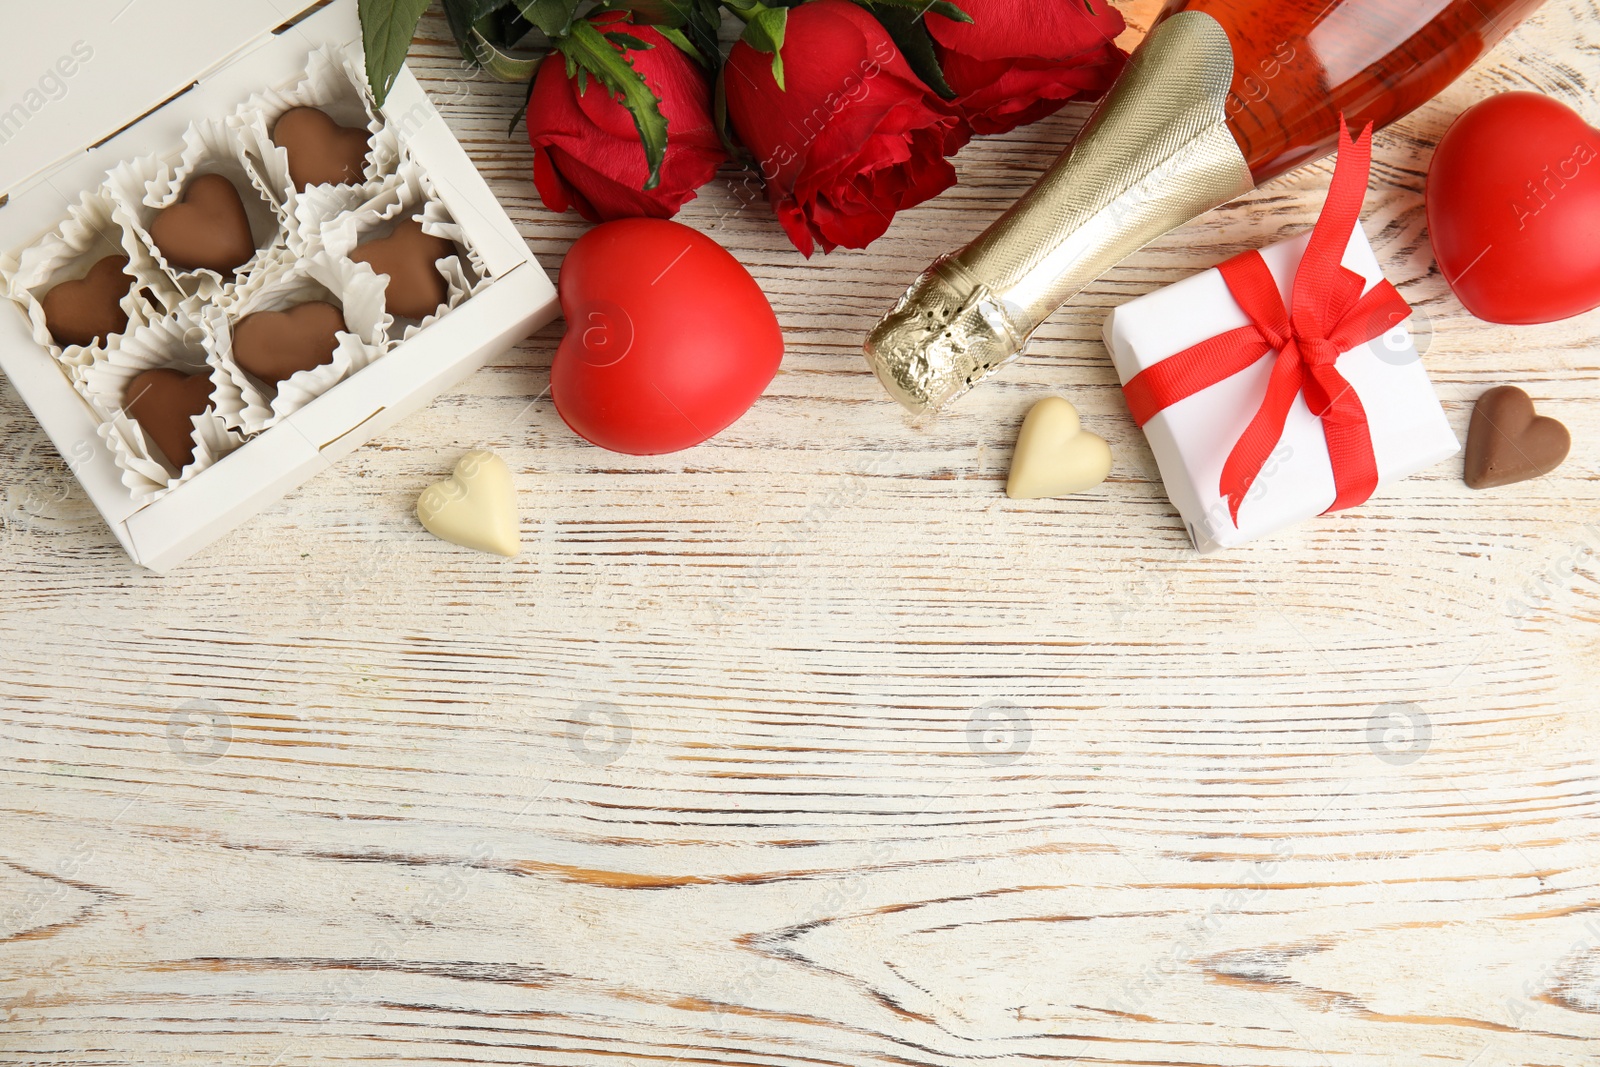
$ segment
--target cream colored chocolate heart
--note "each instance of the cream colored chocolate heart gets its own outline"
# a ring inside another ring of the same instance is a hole
[[[520,533],[512,474],[506,463],[492,452],[477,450],[467,454],[457,464],[451,477],[427,488],[418,499],[417,513],[422,525],[436,537],[467,548],[513,558],[520,552]]]
[[[1108,477],[1112,463],[1112,453],[1106,441],[1097,435],[1082,431],[1078,414],[1072,404],[1060,397],[1049,397],[1036,403],[1026,416],[1016,444],[1006,488],[1006,496],[1016,499],[1052,498],[1083,492],[1098,485]]]

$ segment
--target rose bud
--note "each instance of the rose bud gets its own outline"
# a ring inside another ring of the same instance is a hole
[[[1126,26],[1122,14],[1106,0],[1039,0],[1026,4],[1011,0],[956,0],[959,7],[975,21],[964,24],[930,11],[925,21],[948,86],[957,93],[955,102],[978,135],[1006,132],[1050,115],[1075,98],[1097,99],[1117,78],[1128,56],[1113,42]],[[1095,5],[1092,14],[1085,2]]]
[[[529,139],[534,149],[534,182],[546,207],[559,212],[573,207],[586,219],[597,222],[626,217],[670,218],[710,180],[727,156],[712,117],[712,87],[708,74],[693,59],[650,26],[627,24],[625,34],[653,45],[648,50],[628,49],[629,61],[660,100],[660,110],[667,121],[668,141],[657,187],[645,190],[650,173],[646,152],[630,112],[593,76],[581,92],[559,53],[552,53],[541,65],[530,95],[527,116]],[[625,12],[610,10],[590,20],[600,28],[628,22]]]
[[[876,18],[849,0],[814,0],[789,10],[782,55],[785,85],[780,89],[774,77],[774,57],[741,40],[732,50],[724,74],[729,116],[740,139],[755,157],[777,216],[795,246],[809,258],[818,243],[826,253],[836,247],[863,248],[886,232],[895,212],[922,203],[955,184],[956,173],[945,157],[959,150],[971,135],[955,108],[937,97],[916,75]]]

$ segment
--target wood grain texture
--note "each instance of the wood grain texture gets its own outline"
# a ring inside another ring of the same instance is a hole
[[[732,248],[769,292],[789,336],[785,367],[755,411],[713,443],[680,455],[636,460],[595,451],[567,433],[543,393],[559,325],[531,340],[168,578],[127,563],[9,385],[0,398],[0,1062],[32,1065],[454,1063],[948,1067],[959,1064],[1558,1067],[1600,1062],[1600,776],[1595,759],[1600,625],[1600,313],[1541,328],[1492,327],[1466,316],[1432,265],[1420,193],[1432,144],[1467,103],[1504,88],[1548,91],[1600,123],[1600,14],[1592,0],[1555,0],[1442,98],[1379,137],[1366,224],[1389,275],[1420,312],[1428,367],[1458,432],[1483,388],[1513,382],[1573,430],[1573,458],[1551,477],[1493,492],[1467,491],[1453,462],[1385,491],[1367,506],[1210,559],[1193,555],[1097,336],[1109,307],[1309,225],[1328,185],[1327,162],[1295,173],[1141,251],[1052,319],[1027,357],[938,421],[914,424],[883,396],[857,351],[867,328],[929,259],[975,234],[1036,177],[1085,118],[1084,107],[962,153],[960,187],[903,217],[872,250],[803,261],[729,171],[682,215]],[[585,226],[536,203],[526,143],[502,135],[518,92],[460,70],[441,19],[427,17],[411,62],[549,270]],[[472,447],[495,448],[518,472],[527,551],[514,563],[463,552],[426,536],[411,514],[416,495]],[[1001,493],[1011,442],[1029,404],[1059,391],[1116,450],[1113,480],[1099,492],[1062,502],[1011,502]]]

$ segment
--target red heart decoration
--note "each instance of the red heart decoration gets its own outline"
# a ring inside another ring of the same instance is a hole
[[[559,292],[568,327],[551,368],[551,392],[558,412],[572,430],[602,448],[626,454],[655,455],[687,449],[716,435],[744,414],[773,379],[783,355],[782,332],[765,295],[744,267],[714,240],[680,223],[636,217],[602,224],[579,239],[571,248],[561,270]]]
[[[1574,111],[1553,99],[1530,92],[1509,92],[1486,99],[1462,113],[1440,141],[1429,170],[1425,197],[1432,245],[1444,277],[1468,311],[1485,321],[1508,324],[1535,324],[1568,318],[1600,306],[1600,135]]]

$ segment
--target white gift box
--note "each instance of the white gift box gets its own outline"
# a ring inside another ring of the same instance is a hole
[[[460,306],[149,504],[139,503],[98,430],[103,420],[75,388],[66,369],[35,339],[25,311],[8,300],[0,308],[0,365],[134,562],[155,570],[167,570],[234,529],[349,452],[430,401],[552,319],[559,311],[554,288],[503,209],[409,71],[402,70],[381,112],[480,258],[489,280]],[[360,48],[357,0],[337,0],[327,7],[271,0],[76,0],[69,4],[29,4],[9,13],[0,49],[0,68],[8,72],[0,107],[0,257],[10,260],[60,226],[81,192],[101,187],[109,170],[130,159],[179,151],[191,123],[229,119],[251,95],[302,79],[313,50]]]
[[[1261,404],[1276,354],[1273,350],[1245,370],[1162,410],[1143,426],[1169,496],[1183,518],[1196,548],[1203,553],[1238,545],[1324,513],[1336,500],[1336,488],[1321,420],[1310,411],[1303,396],[1293,403],[1280,441],[1241,505],[1236,528],[1218,484],[1225,462]],[[1341,355],[1335,368],[1351,384],[1366,411],[1381,493],[1384,486],[1449,458],[1460,449],[1421,362],[1407,323]],[[1106,320],[1103,335],[1123,385],[1147,368],[1204,340],[1251,323],[1215,268],[1119,306]],[[1293,278],[1310,239],[1310,232],[1260,251],[1287,306],[1292,306]],[[1368,290],[1383,277],[1364,230],[1357,224],[1341,263],[1365,279]]]

